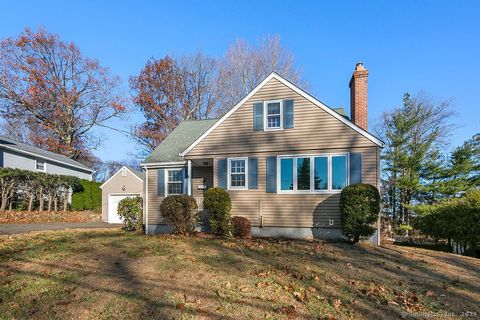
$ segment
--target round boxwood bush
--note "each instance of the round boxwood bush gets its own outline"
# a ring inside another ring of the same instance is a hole
[[[189,234],[194,231],[198,216],[197,204],[195,200],[192,196],[184,195],[172,195],[165,198],[160,205],[160,210],[161,214],[173,228],[173,233],[178,234]]]
[[[211,233],[218,236],[226,236],[230,234],[231,230],[231,222],[230,224],[231,216],[231,201],[230,196],[228,192],[221,188],[211,188],[206,191],[203,204],[204,208],[208,215],[208,219]]]
[[[367,237],[372,236],[376,229],[373,225],[377,221],[380,208],[380,195],[378,190],[375,186],[367,184],[355,184],[343,188],[340,197],[340,208],[342,216],[343,231],[346,236],[355,242],[359,241],[361,237]]]
[[[132,198],[127,198],[123,199],[119,202],[117,211],[118,215],[122,218],[125,225],[125,229],[129,231],[135,230],[140,231],[142,230],[143,218],[143,212],[142,205],[143,201],[141,197],[136,197]]]
[[[251,234],[251,222],[248,218],[239,216],[234,216],[232,219],[232,223],[234,236],[241,238],[249,238]]]

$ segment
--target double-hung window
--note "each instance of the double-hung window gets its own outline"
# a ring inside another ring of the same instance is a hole
[[[275,100],[277,101],[266,101],[265,104],[266,111],[265,116],[265,126],[266,130],[276,130],[283,129],[282,121],[283,119],[282,113],[283,109],[283,101],[279,100]]]
[[[280,193],[290,193],[294,192],[303,193],[309,193],[334,192],[339,191],[348,184],[348,154],[335,154],[333,155],[327,154],[325,155],[291,156],[280,156],[278,161],[280,178],[278,189]]]
[[[36,161],[36,170],[44,172],[46,171],[46,165],[44,160],[39,160],[38,158]]]
[[[247,181],[248,177],[247,175],[248,169],[248,163],[247,158],[229,158],[228,161],[228,169],[229,189],[246,189],[248,185]]]
[[[167,195],[174,195],[183,194],[183,190],[184,170],[182,169],[168,169],[167,172],[167,182],[166,180],[167,186]]]

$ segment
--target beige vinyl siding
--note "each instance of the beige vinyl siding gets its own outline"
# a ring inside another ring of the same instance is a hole
[[[153,168],[149,168],[147,172],[148,172],[148,180],[147,178],[148,183],[147,190],[148,190],[147,194],[148,200],[148,224],[161,224],[165,223],[164,219],[160,216],[160,205],[164,197],[159,197],[157,194],[157,186],[158,180],[157,171],[160,169]]]
[[[339,198],[339,193],[329,194],[279,194],[266,192],[266,158],[273,155],[316,154],[348,152],[355,152],[362,153],[362,176],[363,182],[379,186],[379,170],[377,164],[379,148],[374,146],[370,147],[345,149],[319,149],[306,152],[299,152],[289,151],[277,153],[253,153],[248,156],[258,158],[258,189],[252,190],[229,190],[232,201],[232,215],[244,216],[250,219],[255,227],[260,225],[260,217],[263,216],[263,226],[314,227],[338,228],[341,224],[338,204]],[[149,224],[161,224],[166,223],[160,214],[160,204],[164,198],[157,195],[157,169],[148,169],[148,216]],[[213,183],[209,182],[209,176],[208,169],[192,168],[192,192],[195,197],[202,197],[202,192],[196,188],[202,183],[202,176],[207,177],[207,185],[217,185],[217,179],[216,164],[218,159],[239,156],[244,154],[235,154],[215,157],[214,162]],[[329,226],[329,219],[334,219],[334,226]]]
[[[304,154],[308,152],[299,152],[290,151],[278,153],[259,153],[249,154],[249,157],[258,157],[258,190],[229,190],[232,202],[232,216],[243,216],[249,218],[254,226],[260,225],[260,217],[263,216],[263,226],[296,227],[316,227],[337,228],[341,226],[339,206],[339,193],[319,194],[279,194],[266,192],[266,160],[267,156]],[[378,147],[341,149],[332,150],[326,149],[309,150],[308,154],[315,154],[349,152],[362,153],[362,182],[378,186],[379,179],[378,175],[377,158]],[[228,155],[215,157],[215,165],[219,159],[224,159]],[[216,164],[214,170],[215,185],[217,185]],[[329,219],[334,220],[334,226],[329,226]],[[242,154],[234,154],[227,157],[239,156]]]
[[[135,175],[128,170],[126,176],[122,176],[121,171],[117,174],[106,184],[102,188],[102,220],[107,222],[108,214],[108,194],[138,194],[143,197],[143,182]],[[125,190],[122,188],[125,187]]]
[[[254,152],[276,152],[282,150],[306,150],[334,148],[367,147],[375,145],[374,143],[295,92],[277,80],[272,79],[235,112],[216,128],[187,154],[187,158],[193,158],[210,155],[237,153],[242,154]],[[294,99],[294,128],[275,131],[253,131],[253,103],[258,101],[277,100]]]

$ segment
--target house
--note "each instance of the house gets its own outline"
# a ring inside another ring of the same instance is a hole
[[[166,196],[174,194],[188,194],[194,196],[201,207],[205,190],[213,185],[228,190],[232,201],[232,216],[244,216],[252,221],[252,235],[303,238],[324,238],[337,239],[342,237],[342,231],[339,201],[341,189],[347,185],[361,182],[379,186],[380,152],[383,142],[367,131],[368,105],[367,98],[368,72],[361,63],[357,63],[350,82],[351,115],[349,119],[343,110],[333,109],[277,74],[272,73],[220,119],[182,122],[142,163],[145,173],[144,220],[147,234],[168,232],[170,228],[160,214],[160,204]]]
[[[81,179],[92,180],[93,170],[80,163],[65,156],[48,151],[23,143],[11,139],[0,135],[0,167],[21,169],[52,174],[64,175],[77,177]]]
[[[103,184],[100,187],[102,191],[102,220],[111,223],[121,223],[122,219],[118,216],[117,209],[119,203],[123,198],[139,196],[143,197],[143,177],[142,173],[124,166],[119,170]]]

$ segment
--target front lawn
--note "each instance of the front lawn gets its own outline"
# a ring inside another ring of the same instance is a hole
[[[159,236],[146,236],[116,230],[51,232],[32,235],[0,236],[0,319],[44,319],[61,318],[88,319],[297,319],[335,319],[409,318],[421,312],[434,312],[437,319],[468,312],[480,314],[480,260],[415,248],[389,246],[382,248],[335,243],[265,240],[222,240],[200,235],[195,237]]]

